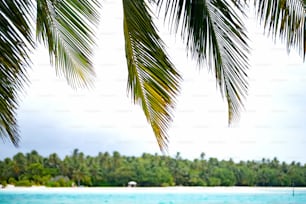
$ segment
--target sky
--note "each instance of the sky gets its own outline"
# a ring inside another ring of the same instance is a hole
[[[174,120],[168,132],[170,138],[168,148],[168,155],[173,156],[179,151],[182,157],[192,159],[200,157],[201,152],[205,153],[207,157],[215,157],[219,159],[250,160],[272,159],[276,157],[281,161],[306,163],[306,106],[306,65],[294,50],[288,55],[284,45],[274,42],[263,34],[262,28],[257,24],[255,19],[251,18],[245,22],[249,32],[251,49],[249,77],[249,91],[244,110],[239,121],[233,127],[228,127],[226,104],[218,91],[212,74],[208,72],[206,68],[199,68],[194,61],[186,56],[185,47],[179,37],[169,33],[160,21],[156,22],[160,29],[160,33],[167,46],[167,51],[172,61],[183,76],[183,81],[174,116]],[[47,50],[40,46],[33,54],[33,65],[29,73],[30,84],[26,89],[26,93],[21,96],[20,107],[18,111],[18,118],[21,140],[18,148],[14,147],[9,141],[0,142],[0,160],[20,152],[26,153],[36,149],[42,155],[47,156],[54,152],[63,157],[72,153],[73,149],[77,148],[86,154],[96,155],[100,152],[109,152],[118,151],[122,154],[138,156],[145,152],[161,154],[150,126],[147,122],[139,106],[135,106],[127,92],[127,69],[124,50],[122,11],[121,1],[104,0],[103,4],[101,21],[98,33],[98,43],[95,49],[94,65],[96,70],[96,77],[93,88],[75,90],[68,86],[63,77],[57,77],[54,68],[50,66]]]

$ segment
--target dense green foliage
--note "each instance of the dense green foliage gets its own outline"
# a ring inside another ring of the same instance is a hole
[[[137,181],[138,186],[172,186],[176,185],[193,186],[297,186],[306,186],[306,164],[302,165],[299,163],[293,162],[289,164],[278,161],[276,157],[272,160],[263,159],[260,161],[241,161],[237,164],[231,160],[227,161],[214,158],[205,159],[205,155],[203,152],[199,159],[190,160],[182,158],[178,152],[175,158],[167,156],[153,155],[145,153],[141,157],[128,156],[124,156],[114,151],[112,155],[107,152],[98,154],[97,156],[87,156],[83,153],[75,149],[72,154],[61,159],[55,152],[47,157],[43,157],[35,151],[26,154],[20,153],[16,154],[13,158],[7,158],[0,162],[0,180],[3,186],[10,184],[18,186],[44,185],[54,187],[79,185],[88,186],[126,186],[129,180]]]

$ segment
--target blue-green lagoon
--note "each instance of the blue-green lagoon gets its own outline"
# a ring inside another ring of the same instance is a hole
[[[191,204],[219,204],[223,203],[230,204],[288,204],[306,204],[306,188],[271,188],[249,187],[175,187],[153,188],[95,188],[48,188],[42,187],[20,188],[16,187],[14,188],[10,188],[0,189],[0,203],[3,204],[84,204],[99,204],[103,203],[112,204]]]

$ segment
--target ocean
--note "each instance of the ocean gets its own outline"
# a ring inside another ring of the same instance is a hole
[[[12,188],[0,189],[0,203],[3,204],[99,204],[103,203],[112,204],[222,204],[288,204],[306,204],[306,188],[266,188],[244,187],[189,187],[150,188],[64,188],[55,188],[33,187],[31,188]]]

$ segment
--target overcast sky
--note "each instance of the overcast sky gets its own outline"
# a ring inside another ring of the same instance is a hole
[[[215,80],[205,68],[200,70],[196,66],[194,62],[186,57],[185,48],[179,38],[169,34],[165,28],[160,29],[163,38],[167,45],[170,57],[183,76],[182,89],[178,101],[174,121],[169,131],[170,140],[169,147],[169,155],[173,156],[179,151],[184,158],[198,158],[201,152],[205,152],[207,157],[215,157],[219,159],[250,160],[257,160],[276,157],[280,160],[290,162],[294,160],[306,163],[306,128],[305,124],[306,118],[306,67],[301,58],[294,51],[288,56],[283,45],[274,43],[264,35],[262,30],[252,19],[247,22],[249,31],[252,51],[250,59],[251,68],[249,73],[250,77],[249,95],[245,104],[246,110],[242,112],[240,121],[233,127],[229,128],[227,124],[227,115],[226,104],[222,99],[215,85]],[[120,1],[111,1],[105,0],[103,3],[101,28],[98,36],[99,40],[94,61],[97,75],[94,88],[74,90],[67,85],[65,79],[57,77],[54,70],[50,65],[47,50],[40,48],[33,55],[33,69],[29,72],[31,83],[22,99],[18,113],[18,121],[22,137],[19,148],[15,148],[10,142],[0,143],[0,159],[10,157],[18,152],[28,152],[34,149],[45,156],[55,152],[62,156],[72,153],[73,149],[77,148],[87,154],[95,155],[99,152],[111,152],[116,150],[125,155],[140,155],[144,152],[153,153],[160,153],[159,149],[152,132],[139,106],[135,106],[127,94],[127,70],[124,51],[122,10]]]

